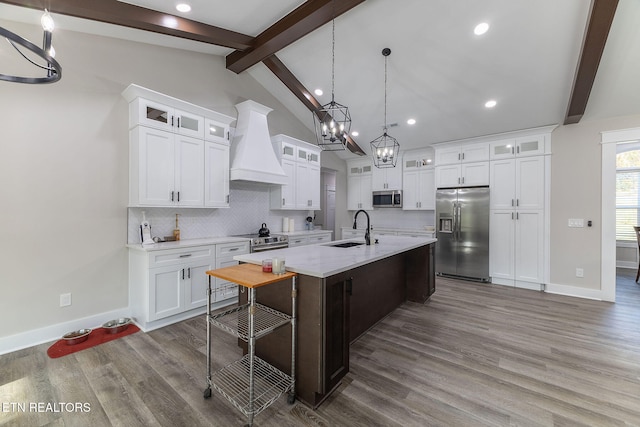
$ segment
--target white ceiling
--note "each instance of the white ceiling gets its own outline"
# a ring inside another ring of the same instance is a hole
[[[381,135],[384,122],[384,59],[380,52],[385,46],[393,50],[388,59],[387,124],[399,124],[389,128],[389,134],[398,140],[403,151],[433,143],[560,123],[564,120],[589,12],[590,2],[586,0],[401,0],[367,0],[335,20],[335,100],[349,107],[353,121],[352,129],[361,133],[354,140],[368,153],[370,141]],[[640,1],[620,0],[617,12],[585,117],[593,118],[640,113],[640,30]],[[193,9],[184,17],[253,36],[257,35],[304,2],[299,0],[247,0],[240,2],[217,0],[186,0]],[[276,54],[308,90],[322,88],[325,94],[317,98],[323,104],[331,100],[331,26],[330,22]],[[231,53],[230,49],[61,16],[54,16],[59,27],[221,55]],[[309,127],[313,126],[311,114],[264,65],[258,64],[248,71]],[[0,17],[25,22],[35,11],[0,4]],[[176,1],[136,0],[126,2],[174,14]],[[484,36],[474,36],[473,27],[480,22],[490,23],[490,29]],[[485,109],[484,102],[494,98],[498,103],[494,109]],[[418,122],[412,126],[405,123],[410,117]]]

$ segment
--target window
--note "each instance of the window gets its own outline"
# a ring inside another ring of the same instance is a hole
[[[616,241],[636,242],[635,232],[633,226],[640,225],[640,148],[637,144],[621,144],[618,149],[618,153],[616,157]]]

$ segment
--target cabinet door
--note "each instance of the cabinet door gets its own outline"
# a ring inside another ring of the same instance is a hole
[[[421,210],[435,210],[435,170],[431,168],[432,169],[422,170],[419,173],[419,205]]]
[[[137,99],[138,107],[138,124],[147,126],[167,131],[173,132],[173,125],[172,121],[173,113],[173,108],[163,104],[141,98]]]
[[[310,165],[306,162],[296,162],[295,166],[296,170],[296,179],[294,184],[295,188],[295,207],[298,209],[309,209],[311,204],[310,191],[312,190],[310,186]]]
[[[139,167],[138,172],[138,201],[140,205],[171,206],[171,196],[174,191],[174,176],[175,160],[174,137],[172,133],[143,126],[139,126],[131,132],[138,132]]]
[[[313,210],[320,210],[321,187],[320,178],[321,178],[320,167],[315,165],[311,162],[310,162],[308,182],[309,183],[308,196],[310,200],[310,204],[308,209]]]
[[[281,152],[281,156],[282,160],[287,159],[291,161],[296,161],[297,154],[297,148],[295,145],[285,142],[281,142],[280,145]]]
[[[509,159],[490,161],[490,209],[513,209],[515,206],[515,199],[516,189],[515,175],[516,163],[514,158]]]
[[[304,236],[302,237],[290,237],[289,240],[289,247],[303,246],[309,244],[308,237]]]
[[[519,209],[544,209],[544,167],[545,156],[535,156],[516,159],[515,194],[516,200],[516,204]]]
[[[515,139],[508,139],[504,140],[496,141],[490,143],[490,160],[513,158],[515,155]]]
[[[218,143],[229,144],[229,130],[228,125],[216,122],[211,119],[206,118],[204,128],[204,136],[205,140]]]
[[[469,163],[461,165],[461,184],[465,186],[474,186],[489,185],[489,162],[479,162],[477,163]]]
[[[420,176],[419,171],[415,170],[413,171],[404,173],[403,186],[403,203],[402,210],[419,210],[419,182]]]
[[[443,188],[458,187],[460,184],[461,168],[460,164],[455,164],[457,165],[439,166],[435,167],[436,184],[436,188]]]
[[[460,163],[461,159],[461,153],[459,145],[454,147],[436,148],[435,153],[436,164],[437,166],[449,164],[455,164]]]
[[[514,246],[515,244],[515,229],[516,225],[515,214],[514,210],[492,210],[490,217],[489,264],[490,266],[489,273],[492,279],[500,279],[510,281],[514,280],[515,254]]]
[[[287,177],[287,183],[282,185],[280,190],[281,208],[284,209],[296,209],[296,196],[295,192],[296,184],[296,164],[294,161],[283,158],[281,165]]]
[[[214,264],[211,262],[202,262],[200,263],[191,263],[184,267],[185,273],[185,283],[184,287],[185,297],[184,295],[185,304],[184,311],[200,307],[206,306],[207,300],[208,278],[206,271],[214,269]]]
[[[179,110],[174,110],[174,124],[176,132],[182,135],[190,136],[195,138],[204,139],[204,117]]]
[[[348,176],[347,181],[347,209],[352,211],[360,209],[360,188],[361,176],[354,175],[356,176]]]
[[[480,143],[476,144],[466,145],[461,148],[461,162],[476,162],[485,161],[489,160],[489,146],[485,143]]]
[[[387,189],[387,178],[386,169],[374,168],[372,172],[372,191],[381,191]]]
[[[167,266],[149,270],[149,298],[148,317],[147,321],[153,321],[183,312],[183,280],[182,278],[183,270],[182,266]]]
[[[323,383],[321,393],[326,393],[334,388],[349,370],[349,314],[350,310],[349,295],[352,284],[350,278],[345,278],[340,275],[326,279],[324,293],[326,312],[324,322],[325,327],[324,334],[325,338]]]
[[[225,144],[221,144],[210,142],[205,142],[205,196],[204,205],[208,207],[215,207],[220,208],[229,207],[229,146]]]
[[[545,153],[545,135],[533,135],[535,136],[517,138],[515,142],[516,144],[516,154],[520,156],[541,155]]]
[[[361,177],[360,184],[360,198],[361,208],[359,209],[369,210],[373,209],[372,202],[372,174],[365,174]]]
[[[543,211],[516,211],[515,256],[515,277],[516,281],[522,281],[538,283],[542,283],[543,267],[543,256],[544,252],[543,243]]]
[[[178,205],[183,206],[202,207],[204,204],[204,141],[200,139],[180,135],[176,135],[176,172],[175,185],[176,191],[175,200]]]

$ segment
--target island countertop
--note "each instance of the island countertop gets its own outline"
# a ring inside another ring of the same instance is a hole
[[[345,248],[336,247],[332,245],[345,242],[360,242],[364,243],[364,239],[349,239],[312,245],[239,255],[234,256],[234,260],[261,265],[262,259],[284,258],[286,270],[313,277],[324,278],[388,257],[436,242],[435,238],[410,237],[398,236],[382,236],[377,244],[372,241],[371,245],[362,245]]]

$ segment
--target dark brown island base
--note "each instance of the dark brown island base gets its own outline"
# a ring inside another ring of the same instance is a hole
[[[237,256],[239,261],[258,263],[264,258],[285,257],[287,269],[298,273],[297,310],[296,397],[313,408],[318,407],[338,385],[349,370],[349,345],[405,301],[424,303],[435,291],[434,255],[435,239],[385,236],[379,244],[361,245],[347,248],[331,246],[338,242]],[[287,325],[257,341],[256,355],[286,373],[291,372],[291,326]],[[257,302],[291,315],[291,282],[287,280],[257,290]],[[240,303],[246,303],[246,293],[240,293]]]

